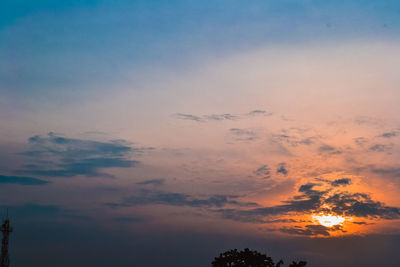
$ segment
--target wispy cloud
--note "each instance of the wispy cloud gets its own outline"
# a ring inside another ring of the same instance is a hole
[[[358,138],[354,138],[354,140],[355,144],[362,147],[363,146],[367,143],[368,143],[368,139],[364,137],[356,137]]]
[[[274,113],[270,112],[268,112],[264,110],[253,110],[248,113],[247,114],[247,115],[252,116],[260,116],[258,115],[266,116],[270,116]]]
[[[385,152],[390,151],[393,147],[393,145],[389,144],[374,144],[376,145],[372,145],[369,149],[370,151],[377,152]]]
[[[178,113],[174,115],[176,116],[175,117],[179,119],[195,121],[200,122],[215,121],[236,120],[240,118],[236,115],[230,114],[229,113],[223,114],[212,114],[199,116],[190,114]]]
[[[318,148],[318,152],[322,154],[332,155],[341,154],[342,152],[341,150],[333,146],[327,145],[323,145]]]
[[[142,153],[150,148],[134,148],[128,143],[120,140],[105,142],[67,138],[50,132],[46,137],[36,136],[29,138],[30,149],[22,154],[29,158],[30,163],[25,165],[25,168],[18,170],[17,173],[48,177],[71,177],[79,175],[92,176],[109,176],[108,174],[100,172],[100,169],[109,168],[127,168],[135,166],[140,162],[128,159],[132,153]]]
[[[179,193],[171,193],[167,192],[144,190],[142,190],[136,194],[126,198],[123,201],[115,203],[107,203],[105,204],[111,207],[118,207],[133,206],[155,204],[161,204],[175,206],[203,207],[221,207],[226,205],[245,206],[249,207],[253,206],[257,206],[257,204],[252,202],[241,202],[237,200],[239,196],[225,195],[214,195],[204,198],[198,198],[190,195]]]
[[[165,183],[165,179],[149,179],[151,180],[146,180],[139,182],[135,183],[137,184],[142,185],[163,185]]]
[[[267,164],[263,165],[258,168],[254,171],[254,174],[265,179],[266,179],[270,178],[271,173],[271,169],[266,165]]]
[[[178,113],[174,115],[176,116],[175,117],[179,119],[185,120],[189,120],[201,122],[204,121],[203,118],[195,115],[190,114]]]
[[[312,236],[322,235],[323,236],[330,236],[330,231],[335,230],[324,226],[322,225],[307,225],[304,227],[299,227],[301,226],[295,227],[283,227],[278,230],[281,231],[281,232],[291,234],[297,235]]]
[[[277,134],[273,136],[273,141],[278,142],[283,144],[287,144],[293,147],[297,147],[301,145],[309,146],[313,144],[316,140],[318,138],[313,136],[309,137],[300,137],[292,135],[290,135],[286,133],[282,134]]]
[[[397,131],[393,131],[389,132],[386,132],[381,135],[380,136],[380,137],[385,138],[389,138],[396,137],[397,135]]]
[[[391,178],[400,178],[400,166],[388,166],[380,167],[373,165],[369,166],[369,167],[371,170],[371,172],[377,174],[385,176]]]
[[[257,137],[255,132],[251,130],[246,129],[232,128],[229,130],[231,134],[235,136],[235,140],[238,141],[254,141]]]
[[[217,114],[205,115],[203,116],[205,120],[221,121],[226,120],[236,120],[240,117],[237,115],[235,115],[227,113],[225,114]]]
[[[178,113],[174,114],[175,117],[179,119],[185,120],[189,120],[198,122],[217,121],[233,121],[243,119],[247,117],[262,116],[270,116],[273,114],[270,112],[268,112],[264,110],[252,110],[251,112],[240,114],[225,113],[219,114],[215,114],[197,115],[185,113]]]
[[[355,123],[359,125],[369,125],[376,126],[382,124],[382,121],[377,118],[375,118],[367,116],[357,116],[354,120]]]

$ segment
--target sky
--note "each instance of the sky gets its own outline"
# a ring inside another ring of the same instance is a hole
[[[4,218],[7,207],[14,231],[10,239],[10,257],[12,266],[139,266],[210,266],[214,257],[229,249],[255,249],[287,264],[293,260],[306,260],[309,266],[399,266],[400,223],[400,89],[400,2],[387,0],[342,1],[324,0],[255,0],[173,1],[99,0],[72,1],[30,0],[2,0],[0,6],[0,218]]]

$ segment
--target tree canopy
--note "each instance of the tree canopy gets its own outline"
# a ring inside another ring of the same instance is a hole
[[[251,250],[247,248],[239,252],[237,249],[230,250],[220,254],[218,258],[217,256],[212,263],[212,267],[278,267],[283,266],[283,261],[279,260],[276,264],[272,258],[266,255],[259,252]],[[293,261],[288,267],[302,267],[306,266],[306,262],[302,261],[298,262]]]

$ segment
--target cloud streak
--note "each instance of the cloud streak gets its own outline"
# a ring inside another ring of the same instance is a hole
[[[49,183],[51,182],[43,180],[36,178],[31,177],[13,176],[8,176],[0,175],[0,184],[15,184],[29,186],[34,186],[45,185]]]
[[[166,192],[145,190],[141,190],[135,195],[126,198],[122,201],[117,203],[106,203],[107,206],[114,207],[121,207],[134,206],[145,205],[158,204],[176,206],[186,206],[199,208],[200,207],[221,207],[226,205],[245,206],[249,207],[253,206],[253,207],[258,205],[252,202],[241,202],[237,200],[239,196],[225,195],[214,195],[204,198],[197,198],[193,196],[185,194],[179,193],[172,193]]]
[[[236,114],[226,113],[218,114],[196,115],[184,113],[178,113],[174,114],[175,117],[179,119],[185,120],[189,120],[199,122],[220,121],[233,121],[243,119],[247,117],[264,116],[270,116],[273,114],[270,112],[268,112],[264,110],[253,110],[249,112],[242,114]]]
[[[146,180],[139,182],[138,182],[135,184],[142,185],[163,185],[165,183],[165,179],[149,179],[151,180]]]

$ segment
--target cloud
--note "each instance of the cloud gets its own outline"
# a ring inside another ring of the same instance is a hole
[[[91,177],[100,176],[110,176],[109,174],[97,172],[100,168],[111,168],[115,167],[126,168],[135,166],[139,163],[136,161],[125,160],[118,158],[89,158],[87,159],[80,159],[79,161],[75,160],[75,162],[67,163],[57,163],[55,167],[59,169],[41,169],[42,166],[38,166],[32,167],[28,170],[21,170],[20,173],[26,173],[34,175],[50,177],[71,177],[79,175],[83,175]]]
[[[223,114],[212,114],[200,116],[190,114],[178,113],[174,115],[179,119],[188,120],[199,122],[214,121],[234,120],[236,120],[240,118],[238,117],[240,116],[227,113]]]
[[[264,116],[269,116],[273,114],[264,110],[253,110],[249,112],[242,114],[236,114],[226,113],[218,114],[196,115],[184,113],[178,113],[174,114],[175,117],[179,119],[185,120],[189,120],[198,122],[217,121],[232,121],[247,118],[245,117]]]
[[[278,230],[282,232],[290,234],[306,236],[330,236],[330,232],[341,231],[341,232],[345,232],[347,231],[343,230],[341,225],[336,225],[332,227],[326,227],[322,225],[307,225],[304,227],[299,226],[289,227],[283,227]]]
[[[304,227],[284,227],[279,229],[281,232],[291,234],[309,236],[314,236],[319,235],[326,236],[330,236],[330,235],[329,231],[333,229],[331,229],[322,225],[307,225],[303,228]]]
[[[190,120],[200,122],[204,121],[203,118],[200,117],[195,115],[189,114],[178,113],[174,115],[179,119],[188,120]]]
[[[391,131],[393,132],[386,132],[379,136],[385,138],[390,138],[395,137],[397,136],[397,132],[395,131]]]
[[[301,185],[298,191],[299,192],[311,192],[313,187],[317,185],[318,184],[312,183],[306,183],[308,184]]]
[[[332,206],[331,210],[337,214],[342,215],[358,217],[368,217],[388,219],[395,219],[400,218],[400,209],[396,207],[389,207],[380,202],[372,200],[369,195],[361,193],[349,194],[351,193],[342,192],[344,193],[337,193],[325,199],[325,203]]]
[[[355,118],[354,122],[359,125],[375,125],[373,126],[379,125],[381,124],[381,120],[379,120],[379,119],[366,116],[359,116]]]
[[[229,130],[231,134],[232,134],[237,137],[236,138],[235,140],[240,141],[254,141],[256,138],[256,133],[250,130],[245,129],[233,128],[232,128]]]
[[[92,177],[97,176],[110,176],[98,170],[105,168],[127,168],[136,166],[139,162],[128,159],[131,154],[140,154],[147,150],[151,150],[153,148],[132,148],[127,142],[120,140],[105,142],[67,138],[50,132],[46,137],[36,136],[29,138],[30,149],[21,154],[26,156],[31,160],[30,164],[25,165],[24,168],[16,171],[18,173],[49,177],[71,177],[79,175],[83,175]]]
[[[224,120],[236,120],[240,117],[239,116],[227,113],[225,114],[216,114],[206,115],[203,117],[207,120],[221,121]]]
[[[248,210],[232,209],[221,209],[217,211],[225,218],[232,219],[237,221],[246,222],[263,223],[269,216],[282,215],[290,213],[305,213],[317,210],[321,207],[323,203],[322,200],[323,192],[316,191],[312,190],[315,184],[309,184],[300,186],[299,192],[302,192],[303,194],[291,200],[283,201],[284,204],[280,205],[265,207],[261,207]]]
[[[339,186],[343,185],[347,185],[351,184],[351,179],[349,178],[339,178],[341,179],[337,179],[332,182],[331,181],[331,185],[336,187]]]
[[[375,165],[371,165],[370,168],[372,173],[383,175],[394,178],[400,178],[400,167],[396,166],[384,167],[376,167]]]
[[[270,116],[274,113],[270,112],[268,112],[264,110],[253,110],[248,113],[246,114],[249,116]]]
[[[148,184],[157,185],[163,185],[165,183],[165,179],[149,179],[151,180],[146,180],[139,182],[135,183],[137,184],[142,185],[150,185]]]
[[[274,134],[273,137],[273,141],[281,143],[285,143],[293,147],[297,147],[301,145],[309,146],[314,144],[319,137],[317,136],[304,136],[304,135],[307,130],[308,129],[295,128],[292,128],[288,129],[283,129],[281,134]]]
[[[362,146],[367,143],[368,143],[368,139],[364,137],[358,137],[353,139],[356,145],[361,146]]]
[[[254,173],[254,174],[258,176],[262,176],[265,180],[266,179],[270,178],[271,170],[268,166],[269,165],[262,165],[262,166],[255,170]]]
[[[127,223],[140,223],[145,222],[149,220],[149,218],[145,217],[116,217],[114,220],[118,222]]]
[[[0,210],[8,209],[9,216],[17,221],[23,222],[32,221],[41,221],[46,220],[50,221],[61,217],[65,218],[76,219],[87,219],[87,217],[80,215],[76,212],[72,210],[56,205],[52,205],[33,203],[27,203],[20,205],[4,205],[0,206]]]
[[[338,149],[332,146],[327,145],[323,145],[318,148],[318,152],[322,154],[329,154],[331,155],[340,154],[343,152]]]
[[[287,175],[288,173],[288,171],[286,167],[286,163],[280,163],[277,168],[276,173],[279,174]]]
[[[16,184],[20,185],[33,186],[44,185],[50,183],[50,182],[36,178],[29,177],[13,176],[8,176],[0,175],[0,184]]]
[[[231,208],[233,209],[221,209],[215,210],[213,211],[221,216],[225,219],[227,219],[239,222],[248,223],[262,224],[281,223],[296,223],[297,221],[293,219],[271,219],[269,218],[251,211],[243,211],[239,212],[237,211],[239,210]]]
[[[156,191],[142,190],[138,194],[125,198],[122,202],[116,203],[106,203],[107,206],[114,207],[120,207],[133,206],[155,204],[161,204],[175,206],[203,207],[221,207],[225,205],[246,206],[257,206],[257,204],[250,202],[240,202],[236,200],[239,196],[225,195],[213,195],[209,197],[205,198],[197,198],[186,194],[178,193],[172,193]]]
[[[392,149],[393,145],[380,144],[376,144],[372,146],[368,149],[371,151],[378,152],[384,152],[388,150]]]
[[[352,222],[353,224],[362,225],[368,225],[368,223],[366,222]]]
[[[271,216],[279,216],[291,214],[311,214],[323,212],[345,216],[375,219],[396,219],[400,218],[400,208],[387,206],[381,202],[372,200],[368,194],[362,193],[350,193],[346,191],[342,192],[338,187],[340,185],[346,185],[350,184],[350,179],[346,178],[331,181],[319,179],[317,184],[312,182],[300,185],[298,191],[300,194],[295,195],[291,199],[284,201],[279,205],[263,207],[259,207],[251,209],[222,209],[216,210],[222,217],[233,220],[243,222],[263,223],[269,220]],[[325,190],[318,190],[314,188],[324,185]],[[305,229],[306,233],[310,232],[310,229]]]

